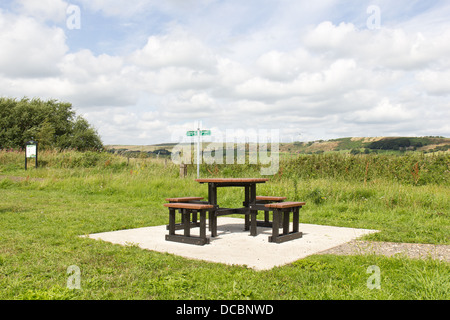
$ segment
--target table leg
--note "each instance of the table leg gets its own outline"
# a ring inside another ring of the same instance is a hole
[[[273,213],[272,232],[272,236],[269,237],[269,241],[271,242],[275,242],[279,235],[279,223],[280,213],[278,209],[274,209]]]
[[[201,210],[200,213],[200,238],[204,240],[206,240],[206,210]]]
[[[175,235],[175,218],[176,210],[172,208],[169,208],[169,235]]]
[[[211,237],[217,237],[217,217],[214,213],[213,211],[209,211],[210,229],[211,233]]]
[[[184,223],[184,235],[185,237],[189,237],[190,235],[190,211],[186,209],[183,209]]]
[[[285,235],[289,234],[289,227],[290,215],[290,211],[286,211],[282,214],[284,215],[283,220],[283,234]]]
[[[251,222],[250,235],[252,236],[256,236],[257,234],[257,221],[256,217],[257,213],[257,210],[250,210],[249,215],[250,213]],[[252,206],[256,205],[256,184],[252,184],[250,187],[249,201],[249,205],[253,205]]]
[[[216,213],[217,203],[217,186],[213,183],[208,183],[208,203],[214,206],[209,212],[209,228],[212,237],[216,237],[217,235],[217,217]]]
[[[245,208],[250,208],[249,207],[250,199],[250,187],[246,185],[245,188],[244,192],[245,194],[245,199],[243,204]],[[247,210],[244,217],[245,221],[244,230],[247,231],[250,229],[250,218],[249,213],[250,215],[250,210],[248,209]]]
[[[298,232],[299,230],[299,208],[294,208],[293,217],[293,232]]]

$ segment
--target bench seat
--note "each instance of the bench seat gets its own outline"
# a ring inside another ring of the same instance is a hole
[[[165,207],[177,209],[182,209],[199,210],[210,209],[214,207],[213,205],[204,204],[190,203],[167,203],[163,205],[165,206]]]
[[[299,210],[306,202],[278,202],[274,203],[265,204],[265,206],[268,210],[273,211],[272,232],[272,236],[269,236],[269,242],[281,243],[287,241],[297,239],[302,237],[302,232],[299,231]],[[289,220],[291,212],[293,216],[293,231],[289,232]],[[280,227],[284,228],[282,234],[279,233],[279,229]]]
[[[183,203],[195,201],[199,201],[205,199],[202,197],[180,197],[178,198],[166,198],[165,201],[172,202]]]
[[[197,203],[188,203],[174,202],[164,204],[164,206],[169,208],[169,224],[168,226],[169,234],[165,236],[166,241],[172,241],[197,245],[204,245],[209,243],[209,238],[206,237],[206,212],[214,207],[213,205]],[[200,227],[200,236],[191,236],[190,231],[193,227]],[[175,216],[177,209],[182,216],[182,223],[178,225],[174,222],[177,220]],[[183,235],[176,234],[176,230],[183,229],[184,231]],[[200,222],[197,224],[197,214],[200,213]],[[191,219],[191,214],[192,216],[192,222]]]
[[[270,208],[276,208],[281,209],[288,208],[301,207],[306,204],[304,203],[306,202],[281,202],[277,203],[274,203],[266,204],[265,207]]]
[[[286,197],[270,196],[256,196],[256,200],[259,201],[282,201],[287,199]]]
[[[281,202],[287,199],[286,197],[276,196],[256,196],[255,208],[256,206],[257,210],[263,210],[264,212],[264,219],[263,221],[257,220],[257,226],[262,227],[272,227],[272,223],[270,222],[269,215],[269,209],[265,208],[264,205],[276,202]]]

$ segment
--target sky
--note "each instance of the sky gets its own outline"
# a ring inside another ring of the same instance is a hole
[[[97,130],[105,144],[144,145],[179,141],[186,131],[196,129],[199,124],[212,132],[211,141],[219,141],[226,131],[278,130],[281,142],[324,140],[346,137],[404,136],[450,136],[450,0],[426,0],[340,0],[157,0],[0,0],[0,97],[53,99],[72,103],[74,110],[88,120]]]

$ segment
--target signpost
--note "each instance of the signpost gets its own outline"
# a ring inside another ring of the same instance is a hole
[[[200,135],[203,136],[209,136],[211,135],[211,131],[209,130],[199,130],[199,129],[195,131],[187,131],[186,135],[189,136],[198,136],[200,131]]]
[[[199,172],[200,164],[200,160],[201,150],[200,146],[201,142],[201,136],[210,136],[211,134],[211,130],[201,130],[201,124],[199,121],[197,130],[193,131],[187,131],[186,134],[188,136],[192,136],[190,137],[197,136],[197,178],[201,177],[200,176]]]
[[[25,170],[27,170],[27,160],[28,158],[35,159],[35,166],[37,169],[38,165],[38,143],[35,141],[31,140],[26,143],[25,158]]]
[[[211,131],[209,130],[202,130],[201,133],[202,136],[210,136],[211,135]]]

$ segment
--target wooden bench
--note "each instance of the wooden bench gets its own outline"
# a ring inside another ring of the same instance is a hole
[[[180,197],[178,198],[166,198],[165,200],[171,203],[194,203],[204,199],[203,197]]]
[[[279,202],[283,201],[287,199],[286,197],[270,196],[256,196],[256,201],[259,202]]]
[[[206,237],[206,213],[208,210],[213,208],[213,206],[207,204],[189,203],[173,202],[164,204],[164,206],[169,208],[169,224],[168,226],[169,234],[165,236],[166,241],[172,241],[191,244],[200,245],[208,244],[210,239]],[[182,215],[182,228],[184,231],[183,235],[176,234],[177,227],[176,226],[176,213],[177,209]],[[200,236],[191,236],[190,229],[197,226],[200,228]],[[197,213],[200,213],[200,221],[197,225],[197,222],[191,223],[191,213],[196,220],[197,218]]]
[[[302,237],[302,232],[299,231],[299,210],[306,202],[279,202],[277,203],[273,203],[265,204],[265,206],[268,210],[273,211],[272,236],[269,236],[269,242],[281,243],[287,241],[297,239]],[[293,215],[293,229],[290,233],[289,229],[290,213],[294,214]],[[280,226],[283,228],[283,232],[280,235],[279,230]]]
[[[287,199],[286,197],[272,196],[256,196],[256,204],[259,205],[263,205],[271,203],[276,203],[281,202]],[[269,212],[263,208],[259,207],[258,209],[260,210],[264,210],[264,221],[257,221],[257,226],[262,227],[272,227],[272,222],[270,222],[269,216]]]
[[[208,204],[208,202],[202,201],[200,201],[204,199],[203,197],[180,197],[176,198],[165,198],[167,199],[164,199],[170,203],[195,203]],[[176,229],[183,229],[184,227],[184,223],[183,225],[184,219],[184,215],[182,215],[182,208],[178,209],[180,214],[181,214],[181,223],[175,225]],[[199,225],[197,221],[197,214],[193,214],[192,223],[191,221],[192,225],[191,227],[198,227]],[[166,227],[167,231],[169,229],[169,225],[167,225]]]

